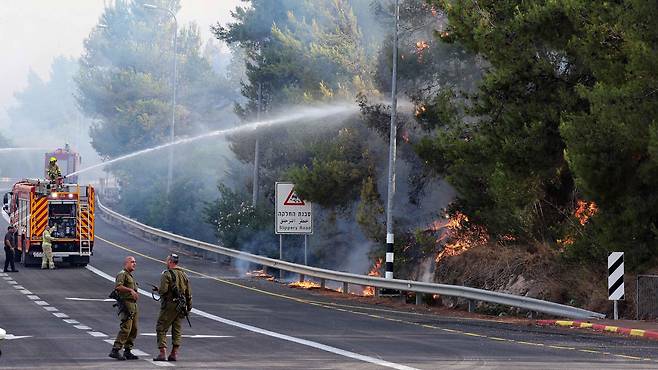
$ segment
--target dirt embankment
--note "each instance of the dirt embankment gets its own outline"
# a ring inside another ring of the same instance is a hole
[[[607,273],[605,261],[599,266],[570,265],[557,253],[544,246],[539,246],[531,250],[517,246],[488,245],[484,247],[470,249],[462,254],[443,259],[435,269],[434,282],[466,286],[531,297],[570,305],[594,311],[607,313],[612,311],[612,303],[607,300]],[[627,292],[634,292],[634,276],[626,287],[627,300],[620,304],[621,315],[632,318],[635,311],[634,298]],[[516,313],[516,310],[479,303],[477,310],[490,313],[503,312]],[[464,302],[444,298],[443,303],[449,306],[465,304]]]

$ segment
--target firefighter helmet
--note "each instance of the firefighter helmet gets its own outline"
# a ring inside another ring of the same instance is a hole
[[[53,156],[49,158],[50,163],[52,163],[57,162],[57,158]]]

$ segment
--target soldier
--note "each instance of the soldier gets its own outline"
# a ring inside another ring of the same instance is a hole
[[[56,268],[55,267],[52,254],[52,239],[53,241],[52,233],[56,230],[56,226],[54,225],[45,230],[42,237],[42,253],[43,251],[42,260],[42,264],[41,268],[44,269],[48,268],[52,269]]]
[[[186,317],[191,310],[192,304],[192,296],[191,289],[187,275],[178,267],[178,254],[171,254],[166,258],[167,269],[161,273],[160,287],[153,287],[153,291],[160,292],[161,307],[156,327],[157,340],[159,351],[159,355],[152,360],[156,361],[176,361],[181,342],[181,320]],[[172,340],[172,349],[168,357],[165,358],[167,345],[166,340],[166,334],[169,329],[171,326]]]
[[[121,301],[119,316],[121,320],[119,333],[118,333],[109,356],[118,360],[135,360],[139,357],[131,353],[137,333],[138,327],[138,312],[137,301],[139,297],[137,290],[137,284],[132,274],[136,266],[136,262],[135,258],[131,256],[127,256],[124,260],[124,269],[117,274],[115,282],[115,288]],[[123,347],[124,349],[123,355],[118,352]]]

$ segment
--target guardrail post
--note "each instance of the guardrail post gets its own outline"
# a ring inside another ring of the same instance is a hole
[[[415,301],[416,305],[420,305],[422,304],[423,294],[419,292],[416,292],[415,299]]]
[[[345,294],[349,294],[348,285],[348,283],[347,282],[343,282],[343,286],[342,293]]]
[[[468,299],[468,312],[472,313],[473,311],[474,313],[475,305],[475,301],[472,299]]]
[[[326,287],[326,280],[323,278],[321,278],[320,281],[320,287],[321,289],[325,289]]]
[[[373,287],[374,289],[374,294],[373,296],[378,298],[380,296],[380,292],[378,287]]]
[[[304,274],[300,274],[299,276],[299,280],[300,282],[304,282],[305,278],[305,275]]]

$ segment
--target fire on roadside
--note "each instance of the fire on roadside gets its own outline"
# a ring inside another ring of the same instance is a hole
[[[438,252],[435,258],[435,262],[438,263],[446,256],[457,256],[474,247],[483,246],[489,242],[489,237],[485,228],[479,225],[465,225],[469,220],[467,216],[460,212],[458,212],[453,215],[448,217],[447,220],[437,220],[432,223],[429,228],[431,231],[440,232],[435,243],[443,245],[442,251]]]
[[[246,273],[247,276],[255,278],[261,278],[266,280],[273,281],[274,277],[271,275],[267,274],[267,272],[263,269],[259,269],[261,270],[255,270],[247,272]]]
[[[368,274],[368,276],[374,276],[378,277],[382,275],[380,271],[383,263],[383,258],[378,258],[375,262]],[[364,296],[374,296],[375,291],[373,287],[364,287],[362,294]]]
[[[317,283],[312,281],[300,281],[298,282],[293,282],[288,284],[288,286],[298,288],[309,289],[313,289],[320,288],[320,284]]]
[[[574,215],[578,220],[581,225],[585,225],[593,215],[595,215],[598,211],[597,205],[593,202],[589,202],[581,200],[577,200],[577,207],[574,213]]]

